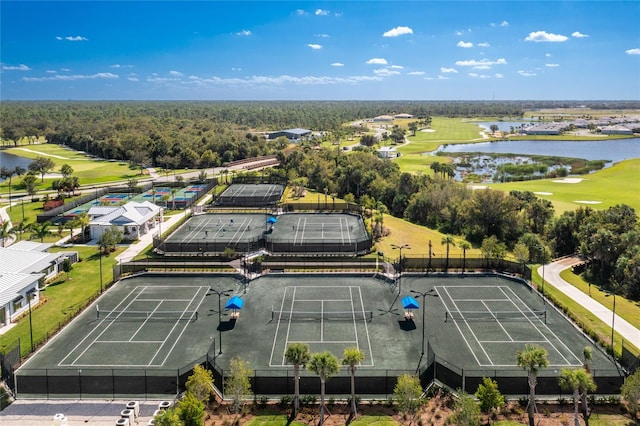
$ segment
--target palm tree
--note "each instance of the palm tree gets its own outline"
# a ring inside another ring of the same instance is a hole
[[[43,223],[34,225],[32,229],[35,236],[40,239],[42,243],[44,239],[48,234],[49,236],[49,228],[52,224],[48,221]]]
[[[528,382],[530,390],[528,409],[529,426],[535,426],[534,412],[535,408],[535,388],[537,384],[537,376],[539,369],[547,367],[549,363],[548,358],[548,353],[546,349],[537,345],[527,344],[523,351],[517,351],[517,365],[528,371]]]
[[[574,422],[575,426],[580,426],[578,404],[582,395],[586,395],[587,391],[593,391],[596,389],[596,385],[590,373],[589,373],[583,368],[578,368],[573,370],[569,369],[565,369],[561,370],[561,374],[559,381],[560,386],[563,390],[572,391],[574,403]],[[585,416],[585,423],[588,424],[588,420]]]
[[[172,209],[175,210],[175,195],[177,191],[177,188],[173,187],[172,187],[170,191],[171,191],[172,205]]]
[[[446,256],[445,271],[449,270],[448,269],[449,263],[449,253],[450,245],[455,243],[455,239],[450,235],[445,235],[444,237],[443,235],[441,242],[442,244],[446,244]]]
[[[355,347],[345,348],[343,354],[342,365],[348,365],[351,378],[351,415],[353,419],[357,414],[357,408],[355,396],[355,379],[356,365],[362,362],[365,358],[364,353],[359,349]]]
[[[294,418],[297,414],[299,409],[299,394],[300,368],[305,366],[310,360],[310,354],[308,345],[300,343],[293,343],[288,345],[285,353],[285,357],[288,362],[294,365]]]
[[[466,266],[466,251],[470,249],[471,249],[471,244],[467,241],[466,240],[458,243],[458,247],[463,250],[463,258],[462,273],[464,274]]]
[[[590,365],[589,364],[592,359],[592,349],[589,347],[583,347],[583,359],[584,357],[583,366],[584,370],[591,375]],[[588,426],[588,419],[590,415],[589,411],[588,406],[587,392],[586,391],[582,393],[581,403],[582,403],[583,416],[586,426]]]
[[[90,222],[90,219],[87,212],[83,212],[76,216],[75,220],[77,225],[81,228],[82,236],[82,241],[86,243],[86,229]]]
[[[319,422],[319,426],[322,426],[324,421],[325,399],[325,384],[328,379],[339,371],[339,366],[337,358],[330,352],[327,351],[319,353],[313,354],[308,365],[308,369],[319,376],[321,384],[320,418]]]
[[[5,241],[5,239],[7,239],[12,235],[16,233],[15,228],[9,226],[12,224],[8,221],[4,222],[2,222],[0,226],[0,242],[2,247],[4,247]]]
[[[19,234],[20,241],[21,239],[22,241],[23,233],[29,231],[33,225],[25,221],[22,221],[15,225],[13,229]]]

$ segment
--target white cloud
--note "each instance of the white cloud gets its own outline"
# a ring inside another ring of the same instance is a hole
[[[559,64],[555,63],[549,63],[544,65],[547,67],[551,67],[552,68],[561,66]]]
[[[499,25],[502,27],[508,27],[509,25],[509,23],[506,20],[502,21]]]
[[[425,80],[448,80],[449,78],[445,76],[439,75],[436,77],[424,77]]]
[[[327,34],[321,33],[323,34],[317,34],[314,36],[321,38],[327,38],[331,37]]]
[[[495,79],[496,78],[500,79],[504,77],[504,75],[500,73],[496,73],[495,75]]]
[[[47,70],[44,72],[51,74],[55,74],[58,72],[55,70]]]
[[[251,36],[252,34],[253,33],[249,30],[244,29],[236,33],[236,35],[243,36]]]
[[[182,83],[194,85],[201,87],[212,86],[230,86],[234,87],[243,86],[276,85],[292,84],[297,85],[324,85],[347,84],[356,84],[361,82],[376,81],[381,81],[383,77],[377,76],[358,76],[340,77],[318,76],[308,76],[298,77],[286,75],[278,76],[254,76],[243,78],[221,78],[216,76],[205,78],[194,76],[190,77],[190,81]]]
[[[537,31],[535,32],[531,32],[525,39],[525,41],[542,42],[563,42],[568,40],[567,36],[550,33],[548,33],[545,31]]]
[[[477,65],[479,66],[474,66],[473,69],[480,70],[487,70],[491,68],[491,66],[487,65]]]
[[[536,74],[535,72],[520,70],[519,69],[518,74],[525,77],[531,77],[536,76]]]
[[[545,56],[546,57],[550,57],[553,56],[549,53],[546,53]]]
[[[64,37],[60,36],[56,36],[57,41],[58,40],[75,41],[88,41],[88,38],[81,36],[68,36]]]
[[[440,70],[441,73],[458,73],[458,71],[454,68],[449,68],[441,67]]]
[[[388,63],[386,59],[382,58],[371,58],[365,63],[368,64],[383,65],[387,65]]]
[[[162,83],[165,82],[177,81],[181,80],[176,78],[158,77],[149,77],[145,80],[148,82],[158,82]]]
[[[108,67],[116,69],[125,68],[134,68],[134,66],[132,65],[114,64],[113,64]]]
[[[322,49],[322,45],[318,44],[307,44],[308,47],[314,50],[317,50]]]
[[[489,76],[482,74],[473,73],[469,73],[468,75],[473,78],[486,79],[490,78]]]
[[[314,12],[316,16],[326,16],[330,14],[330,11],[321,9],[318,9]]]
[[[172,70],[170,72],[169,70],[169,75],[173,76],[178,77],[184,76],[184,74],[178,71]]]
[[[482,42],[477,44],[479,45],[477,46],[482,47],[488,47],[491,45],[487,42]]]
[[[577,31],[572,33],[572,37],[577,38],[586,38],[590,36],[581,33]]]
[[[421,71],[411,71],[413,72],[408,72],[407,75],[412,75],[421,76],[425,74],[425,72]]]
[[[128,77],[127,80],[130,81],[137,82],[140,80],[136,77]]]
[[[476,67],[480,66],[503,65],[507,64],[506,59],[500,58],[494,61],[488,59],[476,60],[470,60],[456,61],[455,64],[459,66],[469,66]]]
[[[404,69],[404,67],[399,65],[391,65],[391,67],[389,68],[396,69]]]
[[[61,68],[61,71],[65,72],[69,72],[72,70],[68,68]]]
[[[331,66],[336,67],[343,67],[344,65],[344,64],[339,62],[335,62],[331,64]]]
[[[31,70],[31,68],[24,64],[21,64],[17,66],[11,66],[3,65],[2,68],[3,71],[27,71]]]
[[[640,55],[640,48],[635,48],[627,50],[624,52],[629,55]]]
[[[469,42],[459,41],[457,44],[458,47],[466,48],[470,48],[473,47],[473,43],[471,42]]]
[[[309,14],[305,11],[301,9],[297,9],[296,12],[297,15],[304,16],[308,15]]]
[[[395,71],[388,68],[380,68],[382,69],[378,69],[374,70],[374,74],[378,75],[379,76],[386,76],[397,75],[401,73],[399,71]]]
[[[232,67],[231,70],[234,71],[240,71],[243,69],[239,67]]]
[[[404,26],[398,26],[384,33],[383,32],[383,37],[395,37],[408,34],[413,34],[413,32],[412,28]]]
[[[463,32],[461,31],[457,31],[456,30],[455,35],[459,36],[463,35]]]
[[[91,79],[116,79],[120,77],[116,74],[110,73],[95,73],[97,74],[85,75],[57,75],[49,77],[23,77],[23,81],[32,81],[36,82],[43,81],[69,81]]]

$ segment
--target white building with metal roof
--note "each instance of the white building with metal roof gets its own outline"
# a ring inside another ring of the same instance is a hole
[[[102,234],[108,229],[114,226],[118,228],[123,234],[124,239],[129,240],[139,239],[143,235],[155,228],[157,220],[161,220],[159,217],[162,211],[162,208],[148,201],[140,202],[135,202],[131,201],[121,206],[106,207],[108,206],[98,206],[90,208],[88,214],[91,219],[89,224],[91,237],[93,239],[99,239]]]

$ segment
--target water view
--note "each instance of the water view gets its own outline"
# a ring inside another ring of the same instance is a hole
[[[4,167],[9,169],[13,169],[17,166],[24,167],[22,168],[27,169],[32,160],[22,157],[17,156],[0,151],[0,167]],[[0,183],[4,180],[0,178]]]

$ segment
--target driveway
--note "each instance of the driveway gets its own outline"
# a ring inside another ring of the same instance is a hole
[[[558,289],[582,306],[590,311],[605,323],[611,326],[613,322],[614,330],[624,338],[636,347],[640,349],[640,331],[628,322],[616,314],[614,320],[612,311],[583,292],[562,279],[559,274],[564,270],[582,262],[583,260],[576,256],[564,258],[538,268],[538,273],[543,276],[545,281]]]

